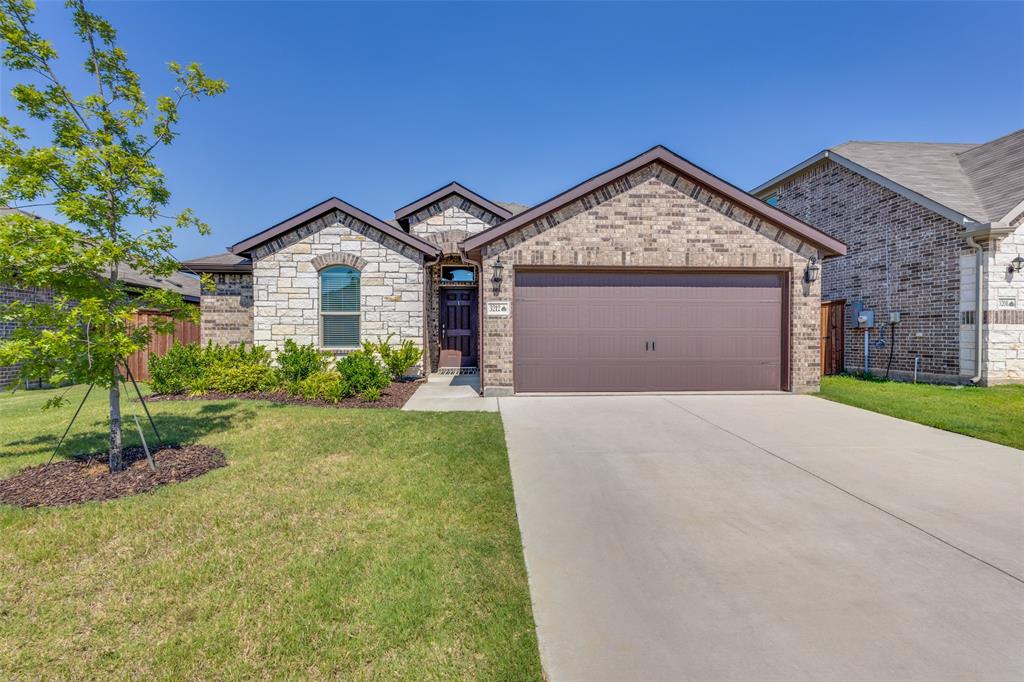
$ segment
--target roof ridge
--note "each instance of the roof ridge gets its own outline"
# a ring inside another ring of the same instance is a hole
[[[923,145],[946,146],[964,146],[974,148],[988,143],[965,142],[949,142],[927,141],[893,140],[846,140],[848,141],[827,149],[834,149],[846,144],[902,144]]]

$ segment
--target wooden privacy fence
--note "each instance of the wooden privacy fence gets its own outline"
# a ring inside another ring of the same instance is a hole
[[[127,364],[134,378],[140,381],[149,379],[148,362],[151,355],[163,356],[167,352],[175,341],[183,344],[198,343],[200,339],[200,325],[188,320],[176,320],[173,334],[164,334],[152,333],[148,347],[129,356]],[[133,316],[133,324],[138,325],[149,324],[152,320],[169,318],[162,313],[154,311],[139,310]]]
[[[845,300],[822,302],[821,307],[821,374],[826,375],[838,374],[844,372],[844,334]]]

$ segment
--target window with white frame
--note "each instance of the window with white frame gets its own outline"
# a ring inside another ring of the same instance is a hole
[[[360,339],[360,272],[356,269],[344,266],[326,268],[320,272],[321,309],[321,346],[325,348],[338,349],[358,348]]]

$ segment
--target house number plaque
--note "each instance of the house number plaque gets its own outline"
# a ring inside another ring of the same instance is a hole
[[[508,317],[510,314],[510,303],[507,301],[490,301],[486,303],[486,316],[491,317]]]

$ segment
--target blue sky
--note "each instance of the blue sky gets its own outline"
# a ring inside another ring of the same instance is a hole
[[[231,85],[225,96],[187,108],[179,141],[159,157],[174,193],[173,208],[193,207],[213,228],[213,236],[180,235],[177,255],[186,258],[209,254],[333,195],[387,220],[401,206],[455,178],[490,199],[535,203],[659,143],[747,189],[821,149],[850,139],[984,141],[1019,128],[1024,120],[1024,5],[968,3],[543,4],[122,2],[92,4],[114,24],[148,94],[155,96],[170,87],[164,63],[195,60]],[[38,26],[65,56],[61,67],[77,75],[80,61],[61,2],[41,5]],[[7,92],[14,81],[4,72],[0,112],[15,115]]]

